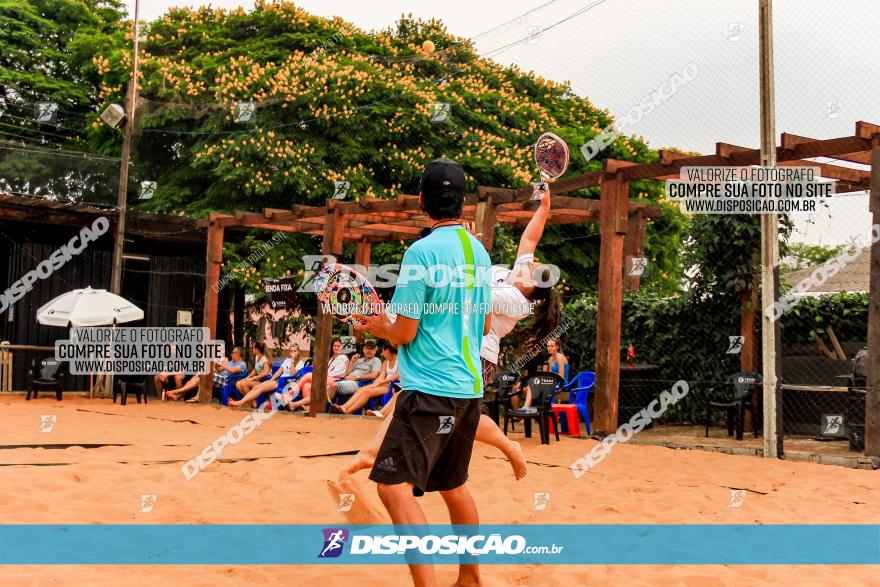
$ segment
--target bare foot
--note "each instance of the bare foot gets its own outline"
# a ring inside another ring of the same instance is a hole
[[[389,523],[387,516],[368,498],[369,494],[357,480],[348,477],[343,473],[338,482],[327,480],[328,489],[331,495],[335,507],[339,506],[341,494],[353,494],[355,498],[349,511],[342,512],[350,524],[385,524]]]
[[[527,464],[520,444],[515,441],[510,441],[508,448],[505,452],[505,455],[508,459],[513,469],[516,480],[520,480],[527,475]]]
[[[375,457],[369,455],[362,450],[361,449],[346,469],[345,472],[351,475],[362,469],[371,468],[375,461]]]

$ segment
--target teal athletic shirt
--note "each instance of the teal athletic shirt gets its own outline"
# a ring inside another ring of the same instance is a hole
[[[419,320],[417,334],[412,342],[400,346],[398,357],[401,389],[418,391],[433,395],[456,398],[477,398],[483,395],[480,350],[486,313],[491,309],[491,286],[489,280],[480,277],[491,273],[491,259],[482,244],[460,226],[445,226],[433,230],[431,234],[413,243],[404,254],[396,288],[389,310],[399,315]],[[471,311],[465,315],[465,307],[470,307]]]

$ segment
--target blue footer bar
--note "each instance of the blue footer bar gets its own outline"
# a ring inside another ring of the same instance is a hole
[[[433,526],[216,525],[0,525],[0,564],[339,564],[403,564],[417,562],[444,564],[475,562],[482,564],[811,564],[880,564],[880,525],[529,525]]]

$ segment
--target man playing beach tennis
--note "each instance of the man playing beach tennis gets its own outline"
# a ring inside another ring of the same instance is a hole
[[[464,171],[458,163],[444,157],[427,165],[420,183],[420,205],[432,221],[430,234],[412,244],[404,254],[399,281],[389,309],[398,316],[392,324],[386,314],[362,317],[366,324],[355,328],[366,330],[400,347],[398,357],[401,388],[394,415],[378,453],[369,478],[378,484],[378,492],[395,525],[423,525],[428,523],[414,496],[439,490],[448,508],[452,524],[479,524],[476,506],[465,484],[483,395],[480,361],[480,342],[489,325],[485,314],[491,309],[490,284],[477,277],[489,271],[492,263],[483,245],[460,224],[466,184]],[[432,565],[409,565],[416,587],[437,585]],[[457,584],[478,585],[480,581],[478,565],[461,565]],[[442,279],[451,271],[463,278]]]

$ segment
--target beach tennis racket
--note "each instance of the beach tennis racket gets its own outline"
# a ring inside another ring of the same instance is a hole
[[[364,322],[354,315],[376,315],[382,312],[382,302],[372,284],[361,274],[355,270],[343,264],[333,263],[324,266],[318,274],[314,282],[314,290],[320,303],[325,310],[344,323],[352,325],[359,325]]]
[[[561,177],[565,172],[569,164],[569,150],[565,141],[554,133],[547,132],[542,134],[538,139],[534,148],[534,156],[541,178],[541,182],[533,194],[532,199],[541,200],[547,188],[546,183]]]

